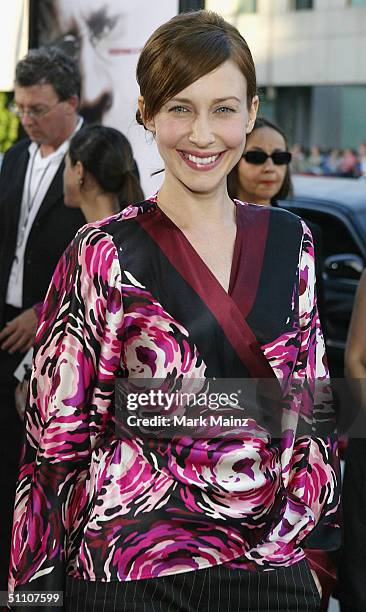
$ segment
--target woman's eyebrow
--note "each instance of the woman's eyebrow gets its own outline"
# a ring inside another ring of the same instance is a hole
[[[228,97],[217,98],[213,100],[212,101],[213,104],[220,103],[231,100],[234,100],[240,103],[241,101],[238,97],[234,96],[226,96]],[[192,100],[191,100],[187,98],[175,97],[168,101],[171,102],[176,102],[188,104],[188,103],[192,103]]]
[[[241,99],[236,96],[228,96],[226,97],[218,98],[213,100],[213,103],[220,103],[231,100],[234,100],[240,103],[241,101]]]

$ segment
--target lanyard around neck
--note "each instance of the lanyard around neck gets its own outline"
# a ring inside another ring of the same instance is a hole
[[[18,239],[17,244],[17,248],[20,248],[23,243],[31,212],[35,201],[45,177],[48,170],[51,164],[51,161],[49,161],[43,170],[40,177],[32,197],[31,192],[31,187],[35,161],[37,155],[40,149],[39,144],[33,155],[31,161],[30,169],[27,182],[26,193],[25,212],[23,221],[20,233]]]

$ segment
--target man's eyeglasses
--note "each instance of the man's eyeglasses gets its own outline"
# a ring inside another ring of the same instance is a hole
[[[19,107],[16,103],[12,103],[9,108],[10,111],[19,118],[22,119],[26,115],[31,119],[38,119],[44,116],[50,112],[60,104],[64,100],[59,100],[56,104],[49,108],[39,108],[35,107],[25,108]]]
[[[264,164],[268,158],[271,158],[275,165],[286,165],[290,164],[292,156],[290,151],[274,151],[270,156],[264,151],[251,150],[244,153],[242,157],[250,164],[259,165]]]

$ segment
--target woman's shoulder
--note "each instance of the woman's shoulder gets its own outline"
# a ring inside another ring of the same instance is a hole
[[[241,214],[245,215],[246,213],[253,215],[258,215],[258,219],[261,216],[270,215],[272,221],[287,226],[302,227],[303,223],[302,219],[294,213],[277,206],[266,205],[243,202],[239,200],[234,200],[240,208]]]
[[[128,204],[122,210],[117,213],[99,220],[88,223],[81,227],[78,231],[76,237],[81,240],[92,235],[97,235],[101,233],[107,234],[111,236],[114,232],[114,228],[118,227],[122,223],[134,219],[142,214],[147,214],[156,209],[156,204],[154,200],[150,199],[142,202]]]

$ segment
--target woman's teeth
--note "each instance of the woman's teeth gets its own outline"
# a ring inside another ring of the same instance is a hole
[[[198,165],[206,165],[210,164],[214,162],[219,158],[219,154],[207,157],[198,157],[194,155],[183,153],[184,157],[185,157],[190,161]]]

